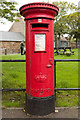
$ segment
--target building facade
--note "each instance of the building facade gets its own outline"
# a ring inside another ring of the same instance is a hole
[[[25,45],[25,31],[24,33],[25,29],[25,23],[23,19],[21,18],[16,18],[20,21],[16,22],[14,22],[10,29],[9,30],[9,31],[4,32],[6,31],[0,31],[0,50],[2,53],[3,54],[15,54],[20,53],[20,44],[23,40]]]
[[[70,45],[69,46],[69,42],[68,38],[62,37],[60,37],[60,42],[58,38],[55,40],[54,41],[54,48],[56,48],[59,47],[57,48],[62,47],[69,47]]]
[[[21,41],[24,41],[25,39],[24,35],[23,35],[19,32],[6,32],[2,31],[1,33],[0,31],[0,52],[1,50],[3,55],[6,54],[13,54],[20,53],[20,45]]]

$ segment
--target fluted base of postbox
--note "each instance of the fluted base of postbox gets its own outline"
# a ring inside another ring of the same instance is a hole
[[[55,112],[55,96],[54,95],[49,97],[43,98],[39,98],[31,97],[27,95],[26,96],[26,108],[25,106],[26,113],[28,113],[34,115],[45,115],[49,114],[53,112]]]

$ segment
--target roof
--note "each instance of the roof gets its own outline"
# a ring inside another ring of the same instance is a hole
[[[9,30],[9,32],[19,32],[23,34],[25,37],[25,23],[23,18],[18,18],[16,19],[20,21],[15,21]]]
[[[69,41],[64,37],[60,37],[60,40],[63,41]]]
[[[0,31],[0,41],[20,41],[25,40],[25,39],[24,35],[19,32],[10,32]]]

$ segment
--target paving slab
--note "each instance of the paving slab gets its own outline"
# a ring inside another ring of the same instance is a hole
[[[24,108],[8,108],[2,109],[2,118],[79,118],[79,111],[80,109],[78,108],[67,108],[59,107],[55,109],[57,110],[53,113],[47,115],[41,116],[31,115],[27,113],[26,114]]]

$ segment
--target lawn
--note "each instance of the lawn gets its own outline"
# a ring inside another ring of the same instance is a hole
[[[18,64],[18,62],[14,63],[15,62],[11,63],[5,63],[7,62],[3,63],[2,64],[2,87],[5,88],[26,88],[26,69],[25,65],[26,63],[19,62]],[[60,88],[77,88],[78,86],[78,62],[57,62],[56,69],[56,80],[57,86],[55,87]],[[66,106],[64,107],[73,106],[77,106],[78,104],[78,91],[57,91],[56,98],[57,96],[56,102],[56,106]],[[3,92],[3,106],[5,106],[12,107],[10,106],[20,107],[24,105],[25,99],[25,92]],[[54,57],[56,59],[78,59],[78,49],[74,49],[75,53],[75,54],[70,56],[62,55],[57,55],[55,52]],[[18,55],[3,55],[2,58],[3,60],[8,59],[8,60],[11,59],[25,59],[25,55],[22,55],[22,57],[19,53]]]

